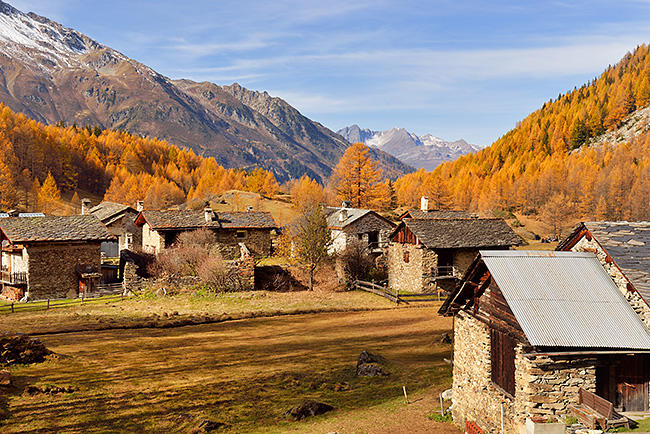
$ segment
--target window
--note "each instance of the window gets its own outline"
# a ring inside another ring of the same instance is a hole
[[[406,251],[404,253],[403,259],[405,263],[409,263],[409,253],[410,252]]]
[[[509,394],[515,396],[515,340],[511,337],[499,331],[492,329],[491,332],[491,380]]]
[[[236,239],[240,240],[242,239],[246,239],[247,237],[247,231],[245,230],[240,230],[236,232]]]

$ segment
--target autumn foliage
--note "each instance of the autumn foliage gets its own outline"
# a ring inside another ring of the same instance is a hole
[[[223,168],[214,159],[197,156],[193,151],[179,148],[154,138],[145,138],[124,132],[102,130],[98,128],[57,125],[46,126],[21,114],[16,114],[0,103],[0,201],[0,208],[19,207],[51,211],[62,191],[83,190],[103,197],[107,200],[130,204],[142,199],[149,208],[163,208],[192,199],[204,201],[231,189],[256,192],[269,196],[279,189],[273,173],[260,169],[247,170]]]
[[[432,172],[419,171],[400,178],[395,184],[399,203],[414,206],[422,195],[428,195],[433,207],[464,209],[474,211],[507,210],[541,217],[554,215],[560,207],[564,212],[569,211],[572,218],[590,220],[650,219],[650,210],[647,205],[650,198],[650,138],[647,125],[641,123],[637,129],[645,132],[631,141],[590,145],[590,139],[616,127],[634,110],[650,104],[650,47],[643,45],[624,57],[620,63],[607,69],[601,76],[587,84],[547,103],[486,149],[441,165]],[[549,222],[550,226],[556,227],[557,222]]]

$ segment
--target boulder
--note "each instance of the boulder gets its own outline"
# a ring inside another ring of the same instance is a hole
[[[11,365],[37,363],[45,360],[45,356],[51,353],[40,340],[28,336],[27,334],[4,332],[0,334],[0,365]]]
[[[358,366],[362,364],[373,363],[386,364],[386,359],[381,356],[373,354],[369,352],[364,350],[365,351],[362,351],[358,358],[357,365]]]
[[[285,414],[291,416],[297,420],[301,420],[308,417],[324,414],[325,413],[334,410],[333,406],[313,400],[306,400],[301,404],[287,411]]]
[[[12,384],[12,377],[9,371],[7,370],[0,370],[0,386],[5,387],[10,387]]]
[[[224,424],[219,422],[203,419],[200,424],[198,428],[204,432],[210,432],[220,428],[226,424]]]
[[[381,356],[370,353],[364,350],[359,356],[357,361],[356,374],[358,376],[368,376],[372,377],[383,376],[388,376],[389,374],[383,365],[387,363],[386,359]]]

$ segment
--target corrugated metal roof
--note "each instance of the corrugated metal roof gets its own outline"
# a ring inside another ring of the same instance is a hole
[[[595,256],[591,253],[573,252],[503,251],[481,251],[481,256],[523,330],[531,345],[543,347],[565,347],[650,349],[650,332],[633,310]]]

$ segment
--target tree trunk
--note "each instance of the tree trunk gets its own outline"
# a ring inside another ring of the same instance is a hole
[[[311,268],[309,270],[309,291],[313,291],[313,282],[314,270],[315,269]]]

